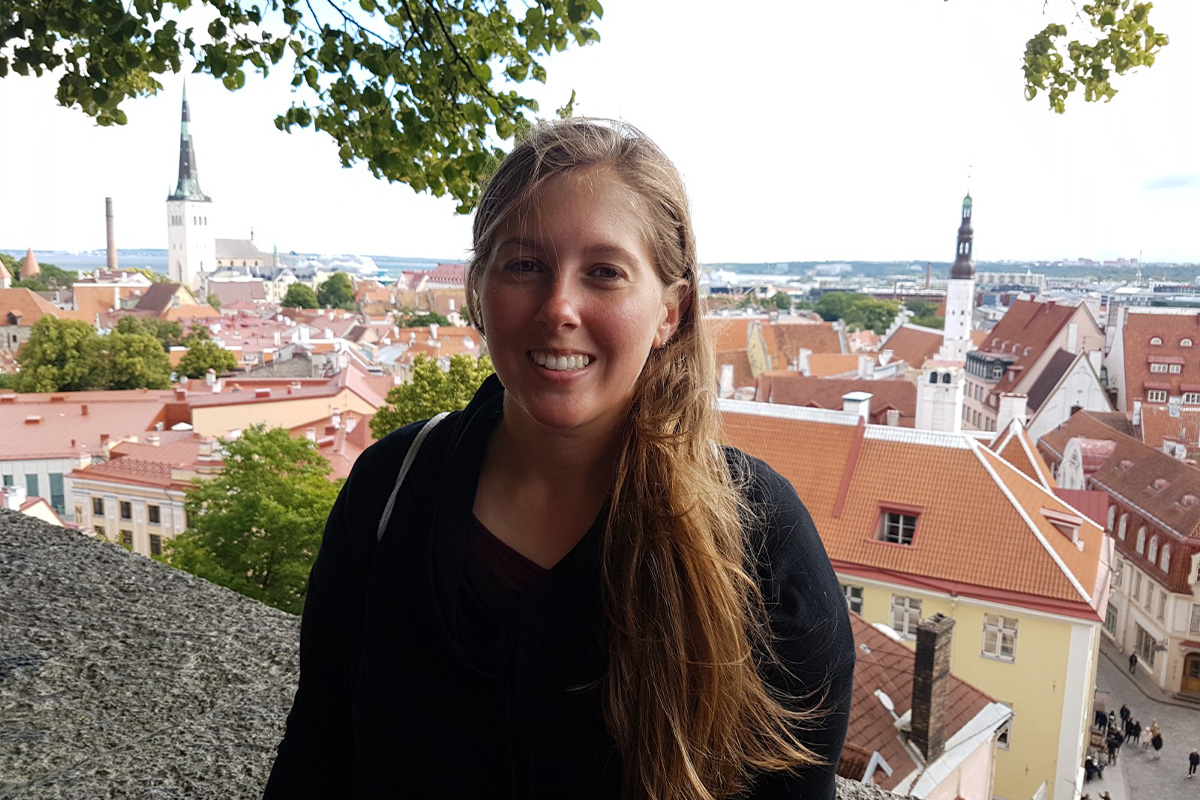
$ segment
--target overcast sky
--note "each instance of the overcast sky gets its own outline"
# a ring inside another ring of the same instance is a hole
[[[960,203],[968,185],[975,199],[976,260],[1144,257],[1146,261],[1200,261],[1200,4],[1193,0],[1157,0],[1152,16],[1172,40],[1155,66],[1118,79],[1119,95],[1109,104],[1087,104],[1073,97],[1064,117],[1049,112],[1044,99],[1023,100],[1020,61],[1026,39],[1047,24],[1042,0],[755,0],[741,5],[653,0],[606,0],[601,43],[548,58],[549,84],[533,90],[548,114],[577,90],[576,113],[624,118],[652,135],[683,171],[694,206],[702,261],[719,262],[841,259],[952,260]],[[289,104],[289,74],[281,71],[230,94],[208,76],[190,76],[188,90],[201,187],[213,198],[217,236],[254,239],[265,250],[460,258],[469,245],[469,220],[455,216],[454,204],[371,178],[363,166],[341,169],[332,140],[320,133],[279,133],[271,120]],[[129,125],[105,130],[53,103],[54,82],[9,76],[0,82],[0,249],[93,249],[105,246],[104,197],[114,197],[119,248],[166,248],[165,198],[176,182],[181,78],[168,77],[164,93],[127,105]],[[1049,11],[1070,11],[1070,0],[1051,0]]]

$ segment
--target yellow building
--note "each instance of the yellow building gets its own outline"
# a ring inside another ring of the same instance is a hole
[[[866,424],[869,410],[863,402],[855,413],[722,400],[727,442],[765,460],[791,482],[813,517],[852,608],[869,621],[886,624],[911,641],[920,620],[940,613],[955,621],[951,668],[956,675],[1014,709],[1011,728],[1001,734],[996,763],[995,796],[1012,800],[1069,800],[1079,795],[1087,745],[1101,624],[1106,600],[1112,550],[1101,528],[1056,495],[1029,462],[1037,454],[1018,426],[1003,434],[996,447],[1009,461],[969,436]]]

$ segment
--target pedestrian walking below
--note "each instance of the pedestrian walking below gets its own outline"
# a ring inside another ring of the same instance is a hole
[[[1138,657],[1136,653],[1131,653],[1129,657],[1129,670],[1130,674],[1135,674],[1138,663]]]
[[[1121,722],[1123,728],[1127,728],[1131,717],[1131,713],[1129,707],[1123,703],[1119,710],[1119,715]]]
[[[1163,739],[1161,733],[1157,733],[1152,736],[1151,745],[1154,750],[1154,760],[1161,760],[1161,751],[1163,744]]]
[[[1189,768],[1187,776],[1188,778],[1192,778],[1196,773],[1198,766],[1200,766],[1200,751],[1193,749],[1190,753],[1188,757]]]

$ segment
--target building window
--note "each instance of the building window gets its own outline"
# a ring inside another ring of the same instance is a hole
[[[845,584],[841,584],[842,588],[850,611],[861,614],[863,606],[863,587]]]
[[[1184,392],[1182,396],[1182,403],[1186,405],[1200,405],[1200,392]]]
[[[92,500],[92,512],[94,516],[103,516],[105,512],[104,503],[104,499],[99,497],[94,497]]]
[[[1180,342],[1180,347],[1189,347],[1193,345],[1193,340],[1189,338],[1183,338]]]
[[[1181,373],[1181,365],[1176,363],[1171,363],[1168,370],[1170,374],[1177,374]]]
[[[161,535],[155,534],[149,534],[149,541],[151,555],[157,556],[162,554],[162,539]]]
[[[1118,532],[1118,538],[1123,541],[1125,540],[1128,520],[1128,514],[1122,514],[1120,520]]]
[[[1150,340],[1150,345],[1154,346],[1158,346],[1162,345],[1162,341],[1161,337],[1154,336]]]
[[[1170,554],[1171,552],[1170,543],[1165,543],[1162,548],[1160,567],[1163,572],[1169,572],[1170,566]]]
[[[993,614],[984,614],[982,654],[986,657],[1012,662],[1015,658],[1015,645],[1017,633],[1017,619]]]
[[[1167,402],[1167,391],[1158,389],[1147,390],[1147,403],[1163,403]]]
[[[1167,597],[1167,591],[1161,591],[1158,596],[1158,601],[1156,617],[1160,621],[1165,621],[1165,613]]]
[[[1141,526],[1138,531],[1136,543],[1136,551],[1139,555],[1144,554],[1146,541],[1146,526]]]
[[[26,476],[26,487],[28,497],[40,496],[39,489],[39,479],[37,473],[28,473]]]
[[[119,543],[128,550],[133,550],[133,534],[132,530],[124,529],[119,530]]]
[[[1106,631],[1115,638],[1117,636],[1118,620],[1118,612],[1116,606],[1110,602],[1107,607],[1104,625]]]
[[[1113,568],[1110,573],[1111,585],[1113,588],[1117,588],[1121,587],[1124,568],[1124,565],[1121,559],[1117,557]]]
[[[1141,595],[1142,579],[1142,572],[1135,570],[1134,573],[1134,587],[1131,596],[1134,602],[1138,601]]]
[[[901,637],[909,639],[915,639],[917,630],[921,617],[921,600],[905,596],[893,595],[891,606],[891,626]]]
[[[1167,364],[1163,363],[1151,363],[1149,371],[1152,373],[1167,373]]]
[[[1142,662],[1149,668],[1153,668],[1154,664],[1154,658],[1156,650],[1154,638],[1139,625],[1135,623],[1136,633],[1135,651],[1137,652]]]
[[[1113,531],[1116,514],[1116,505],[1110,505],[1108,512],[1106,529],[1110,532]]]
[[[884,510],[881,515],[879,531],[877,537],[880,541],[908,546],[912,546],[917,520],[917,515]]]
[[[148,505],[147,509],[148,515],[148,520],[150,524],[160,524],[160,507],[157,505]]]
[[[63,473],[49,473],[50,493],[50,501],[51,505],[57,513],[62,514],[65,512],[65,497]]]
[[[1200,633],[1200,604],[1193,604],[1192,606],[1189,630],[1194,633]]]
[[[1150,540],[1147,558],[1151,563],[1155,563],[1157,561],[1158,551],[1158,536],[1153,536]]]
[[[1153,582],[1147,580],[1147,589],[1145,597],[1144,606],[1145,610],[1148,612],[1152,609],[1155,592],[1155,586]]]
[[[6,487],[10,487],[14,485],[14,476],[10,474],[6,474],[2,476],[2,485]]]
[[[132,520],[132,503],[129,501],[120,501],[119,506],[121,520]]]

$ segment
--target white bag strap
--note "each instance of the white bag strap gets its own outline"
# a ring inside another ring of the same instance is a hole
[[[429,420],[423,426],[410,446],[400,468],[395,485],[386,504],[377,529],[377,542],[381,540],[388,523],[402,484],[425,439],[438,423],[447,416],[449,412],[442,412]]]

